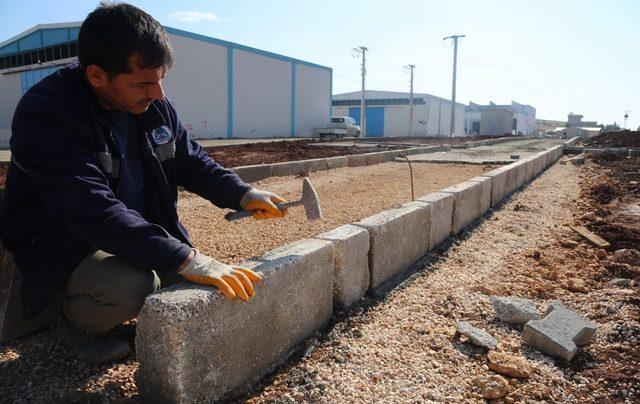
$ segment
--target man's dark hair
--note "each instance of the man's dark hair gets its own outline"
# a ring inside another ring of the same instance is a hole
[[[81,26],[77,42],[78,58],[83,69],[92,64],[99,66],[106,71],[110,78],[122,73],[130,72],[128,61],[129,57],[135,53],[139,55],[139,68],[146,68],[171,67],[174,59],[174,55],[167,35],[162,26],[151,16],[135,6],[125,3],[118,3],[102,2],[94,11],[90,13]]]

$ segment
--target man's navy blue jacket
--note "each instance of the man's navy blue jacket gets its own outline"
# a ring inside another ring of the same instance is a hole
[[[84,257],[93,249],[100,249],[120,257],[134,267],[153,269],[162,274],[176,270],[189,254],[192,246],[187,230],[179,223],[177,212],[177,187],[181,186],[209,200],[218,207],[240,209],[239,200],[250,187],[233,172],[214,162],[198,144],[190,140],[171,103],[166,99],[153,102],[146,112],[136,116],[145,184],[145,218],[115,198],[122,155],[111,131],[96,113],[99,107],[78,65],[59,70],[31,88],[20,100],[13,118],[11,143],[12,160],[7,177],[5,193],[0,208],[0,239],[6,248],[14,254],[15,263],[20,267],[23,278],[21,294],[25,318],[32,318],[41,312],[62,289],[70,275]]]

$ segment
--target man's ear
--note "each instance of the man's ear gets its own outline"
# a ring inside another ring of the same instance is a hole
[[[87,79],[92,86],[96,88],[100,88],[104,86],[108,81],[108,76],[107,72],[100,67],[96,65],[89,65],[86,69],[86,73]]]

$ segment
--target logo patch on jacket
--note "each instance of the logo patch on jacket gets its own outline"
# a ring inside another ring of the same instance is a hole
[[[173,135],[171,130],[168,126],[164,125],[160,127],[153,130],[151,134],[154,141],[158,146],[169,143],[173,140]]]

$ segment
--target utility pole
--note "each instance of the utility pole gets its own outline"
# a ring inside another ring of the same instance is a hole
[[[410,138],[413,134],[413,114],[414,94],[413,90],[414,84],[414,75],[415,65],[411,64],[404,67],[410,70],[410,84],[409,115],[409,130],[408,135]]]
[[[454,35],[443,38],[443,41],[449,39],[453,39],[454,45],[453,73],[452,86],[452,95],[451,118],[451,122],[450,127],[451,137],[455,137],[455,113],[456,91],[456,81],[457,59],[457,53],[458,39],[467,36],[465,35]]]
[[[365,95],[365,89],[366,67],[366,53],[369,49],[365,47],[361,46],[353,49],[354,57],[362,56],[361,65],[362,84],[361,89],[361,104],[360,102],[361,116],[360,122],[361,130],[361,135],[363,138],[366,137],[366,118]]]

